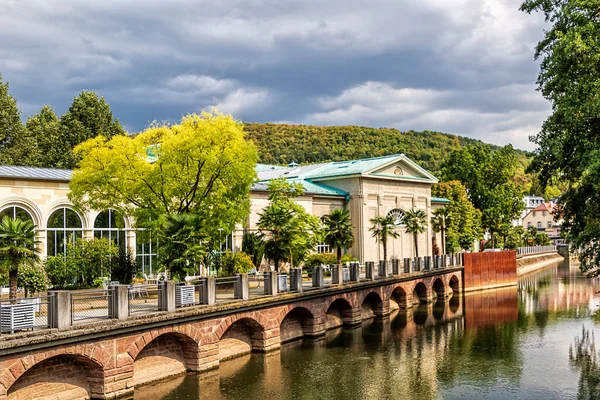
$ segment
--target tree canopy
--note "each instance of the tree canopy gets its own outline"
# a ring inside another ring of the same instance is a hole
[[[21,114],[18,108],[16,99],[9,93],[9,83],[2,83],[2,77],[0,74],[0,154],[2,154],[1,161],[7,164],[5,153],[4,155],[5,150],[11,147],[16,139],[23,134],[24,128],[21,119]]]
[[[445,181],[458,180],[467,188],[469,199],[474,206],[481,211],[482,226],[490,232],[494,244],[494,234],[499,230],[501,225],[517,219],[524,206],[522,201],[523,189],[519,184],[514,181],[519,165],[516,154],[511,144],[495,151],[490,151],[482,146],[477,146],[470,146],[452,151],[444,161],[442,165],[443,177]]]
[[[81,158],[79,168],[75,169],[70,184],[69,198],[79,207],[98,209],[114,208],[134,216],[138,227],[156,229],[162,217],[175,214],[192,214],[196,216],[203,234],[216,243],[219,235],[219,229],[229,232],[249,214],[249,192],[255,177],[256,151],[252,143],[245,140],[242,125],[230,116],[205,112],[200,115],[188,115],[177,125],[152,127],[135,136],[115,135],[111,139],[101,136],[90,139],[75,148],[76,155]]]
[[[543,12],[551,27],[544,32],[544,37],[536,46],[535,59],[541,59],[540,70],[537,81],[539,89],[543,95],[552,105],[552,114],[545,120],[539,133],[531,139],[539,146],[531,168],[539,172],[542,183],[546,184],[555,179],[565,184],[568,188],[559,198],[558,212],[564,220],[562,230],[575,247],[581,249],[581,270],[600,273],[597,268],[600,264],[600,149],[600,99],[598,95],[600,88],[600,0],[526,0],[520,8],[526,12]]]

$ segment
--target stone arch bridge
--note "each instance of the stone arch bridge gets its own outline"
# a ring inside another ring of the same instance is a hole
[[[110,399],[131,394],[136,386],[187,371],[203,371],[219,367],[219,361],[255,351],[264,352],[277,349],[285,342],[303,338],[323,336],[328,329],[361,324],[364,319],[387,316],[393,308],[407,308],[416,302],[427,303],[462,292],[462,268],[451,268],[413,277],[394,277],[304,292],[210,307],[183,309],[173,313],[78,327],[65,331],[36,332],[13,339],[0,341],[0,399],[25,399],[58,393],[61,399],[89,398]],[[446,306],[444,313],[458,312]]]

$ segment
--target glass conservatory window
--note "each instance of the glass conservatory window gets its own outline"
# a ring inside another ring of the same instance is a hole
[[[125,220],[122,214],[115,210],[110,209],[99,213],[94,222],[94,238],[105,238],[111,240],[118,246],[126,246]]]
[[[0,220],[5,216],[15,219],[19,218],[24,221],[30,220],[29,221],[33,222],[33,218],[29,212],[23,208],[18,206],[11,206],[4,209],[0,212]]]
[[[63,207],[54,211],[49,217],[47,225],[47,255],[54,256],[66,252],[68,242],[73,243],[77,238],[82,238],[83,234],[82,223],[81,219],[77,213],[71,209]]]

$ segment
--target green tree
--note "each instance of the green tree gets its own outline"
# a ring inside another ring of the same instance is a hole
[[[54,167],[72,169],[76,167],[79,158],[71,150],[81,143],[94,138],[101,136],[108,140],[116,136],[124,135],[125,132],[119,120],[114,118],[109,105],[105,102],[104,98],[91,91],[82,91],[73,101],[69,109],[61,118],[61,122],[59,142],[64,151],[61,153],[52,154],[56,157],[53,161]]]
[[[14,145],[14,142],[20,138],[24,133],[24,128],[21,119],[20,111],[18,108],[16,99],[9,93],[9,82],[3,83],[1,74],[0,76],[0,162],[7,164],[12,164],[12,160],[8,154],[7,156],[7,150]]]
[[[18,274],[18,286],[25,290],[25,297],[28,297],[30,293],[33,294],[43,292],[48,289],[48,278],[43,267],[38,263],[34,264],[24,264],[19,267]]]
[[[243,252],[238,252],[234,253],[228,250],[223,257],[223,273],[227,276],[232,276],[236,274],[245,274],[254,267],[251,257],[247,254]]]
[[[415,252],[415,257],[419,257],[418,246],[418,235],[423,233],[426,229],[427,225],[427,216],[424,210],[418,209],[412,209],[406,211],[403,218],[403,221],[406,227],[406,232],[412,234]]]
[[[580,250],[581,269],[593,275],[600,275],[600,185],[600,113],[600,103],[597,90],[600,86],[600,70],[598,66],[600,55],[600,25],[597,20],[600,3],[596,0],[573,0],[569,1],[529,0],[523,2],[521,9],[527,13],[542,12],[550,26],[544,32],[544,37],[536,46],[535,59],[541,59],[540,70],[537,81],[540,92],[552,104],[552,113],[544,122],[539,133],[531,139],[539,146],[530,170],[538,171],[543,185],[551,184],[554,179],[566,186],[565,192],[558,198],[558,212],[564,220],[560,232],[567,232],[572,246]]]
[[[255,177],[256,151],[252,143],[245,140],[241,124],[229,116],[205,112],[200,115],[191,115],[184,117],[179,125],[150,128],[134,137],[118,135],[109,140],[104,137],[96,137],[81,144],[75,150],[81,161],[70,182],[70,199],[81,208],[105,209],[110,208],[118,209],[134,217],[138,227],[155,230],[166,216],[180,214],[194,214],[198,219],[198,226],[204,236],[208,237],[207,243],[218,244],[222,232],[230,232],[248,216],[250,208],[249,192]]]
[[[56,167],[61,166],[60,161],[65,152],[71,153],[73,148],[66,148],[60,137],[61,125],[60,120],[49,106],[44,106],[39,113],[33,116],[29,117],[26,123],[26,134],[24,137],[24,141],[13,148],[11,154],[14,160],[23,160],[15,164],[39,167]]]
[[[348,210],[339,209],[335,209],[323,218],[323,238],[325,243],[333,249],[336,249],[336,259],[338,267],[341,267],[342,259],[342,248],[350,249],[354,243],[353,226],[351,222],[350,214]]]
[[[256,268],[260,268],[264,254],[264,245],[263,238],[258,234],[249,232],[245,232],[243,236],[242,241],[242,251],[250,256]]]
[[[120,282],[122,284],[130,284],[140,269],[135,258],[129,249],[129,248],[124,247],[119,248],[117,257],[111,258],[111,280]]]
[[[481,226],[481,212],[472,204],[467,195],[467,188],[458,181],[441,182],[432,188],[432,195],[450,200],[450,203],[441,208],[434,211],[433,224],[434,230],[439,231],[441,220],[445,223],[444,227],[446,231],[445,238],[443,245],[445,253],[453,253],[461,249],[469,250],[473,248],[473,244],[482,237]]]
[[[17,289],[19,268],[25,265],[35,265],[39,260],[38,252],[39,254],[38,242],[35,238],[35,226],[30,220],[24,221],[20,219],[15,219],[5,216],[0,222],[0,270],[5,273],[7,272],[9,277],[9,298],[12,300],[17,298]]]
[[[509,223],[518,218],[523,206],[522,198],[523,192],[518,184],[514,182],[519,166],[517,155],[510,144],[495,151],[490,151],[481,145],[474,145],[452,151],[444,161],[442,167],[444,180],[458,180],[467,188],[469,199],[474,206],[481,211],[483,228],[488,230],[491,235],[493,248],[495,244],[495,234],[503,223]]]
[[[401,235],[397,232],[395,223],[397,218],[390,216],[379,216],[369,220],[372,224],[370,230],[372,233],[372,237],[374,237],[378,243],[381,243],[383,250],[383,261],[386,262],[387,260],[387,245],[388,237],[397,238]]]
[[[274,261],[275,267],[278,271],[280,261],[287,260],[292,267],[300,264],[315,247],[319,238],[318,219],[309,213],[300,205],[293,200],[304,194],[304,189],[300,183],[289,181],[285,179],[274,179],[268,182],[269,198],[269,204],[259,215],[258,227],[263,235],[265,242],[265,254],[269,259]]]

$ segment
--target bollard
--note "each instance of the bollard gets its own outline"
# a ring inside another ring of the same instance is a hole
[[[387,270],[386,261],[380,260],[378,264],[378,276],[382,278],[385,278],[387,275]]]
[[[312,281],[312,283],[313,287],[318,288],[323,288],[324,286],[324,274],[323,267],[319,266],[313,268]]]
[[[69,328],[72,323],[71,314],[72,310],[71,295],[70,291],[64,291],[51,291],[52,296],[51,303],[52,310],[49,314],[50,323],[50,327],[55,329],[62,330]]]
[[[411,269],[412,259],[408,258],[404,258],[404,273],[410,273],[412,268]]]
[[[393,259],[392,262],[392,275],[399,275],[400,272],[399,267],[399,260],[397,259]]]
[[[249,300],[249,282],[247,274],[235,274],[236,280],[234,283],[234,299]]]
[[[202,291],[201,296],[201,304],[206,305],[216,305],[216,278],[211,276],[210,277],[202,278],[200,279],[202,287],[201,288]]]
[[[442,255],[441,260],[441,266],[439,267],[443,268],[446,268],[447,266],[447,255],[443,254],[445,255]]]
[[[264,284],[265,292],[266,295],[277,295],[278,291],[278,272],[275,271],[271,271],[265,274],[265,280]]]
[[[350,265],[350,281],[353,282],[359,282],[360,278],[360,264],[357,262],[352,262]]]
[[[331,267],[332,275],[332,284],[336,284],[341,285],[343,282],[343,269],[341,268],[337,265]]]
[[[422,263],[421,261],[422,259],[418,257],[415,257],[414,260],[414,271],[416,271],[418,272],[422,270]]]
[[[365,269],[366,279],[369,280],[375,280],[375,267],[374,262],[365,262]]]
[[[440,255],[436,255],[434,258],[434,269],[438,270],[439,268],[440,270],[441,261],[441,257]]]
[[[290,282],[291,286],[290,290],[293,291],[302,292],[302,269],[300,268],[292,268],[290,272]]]

